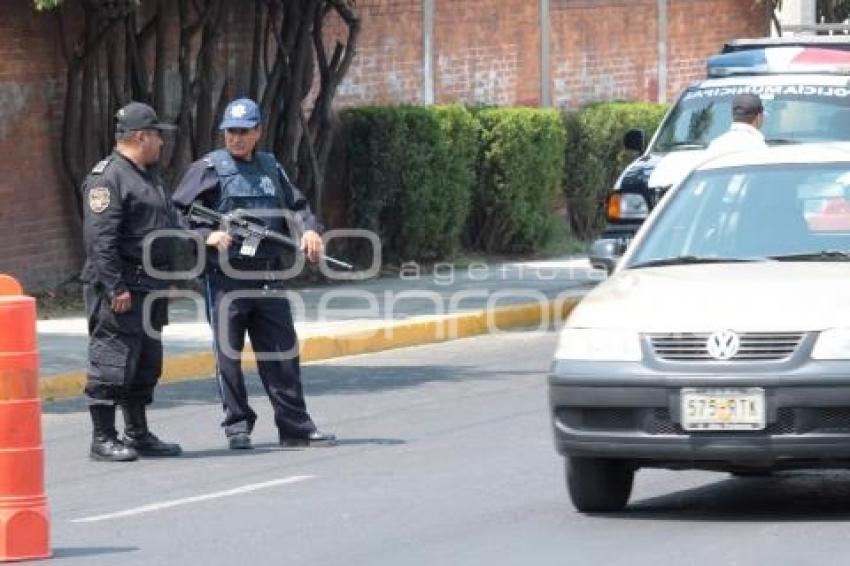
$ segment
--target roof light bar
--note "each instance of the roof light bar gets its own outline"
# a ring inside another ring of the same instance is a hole
[[[783,46],[732,52],[713,56],[708,60],[708,77],[722,77],[736,75],[784,74],[788,73],[801,74],[850,74],[850,51],[815,47]]]

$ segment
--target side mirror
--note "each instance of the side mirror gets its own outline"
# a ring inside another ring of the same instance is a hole
[[[624,253],[628,244],[628,240],[624,238],[605,238],[596,240],[592,243],[588,254],[591,265],[595,268],[604,270],[609,274],[613,272],[617,262]]]
[[[646,135],[644,129],[631,129],[624,134],[623,144],[626,149],[635,151],[642,154],[646,148]]]

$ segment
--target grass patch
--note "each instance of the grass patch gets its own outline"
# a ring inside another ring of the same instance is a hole
[[[536,257],[556,257],[568,255],[586,255],[588,247],[588,242],[583,241],[572,234],[566,221],[558,221],[555,226],[550,237],[538,253]]]
[[[85,316],[85,307],[81,289],[78,293],[66,292],[59,293],[51,292],[38,293],[33,295],[36,300],[37,318],[41,320],[81,316]]]

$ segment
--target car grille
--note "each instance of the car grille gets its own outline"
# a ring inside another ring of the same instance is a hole
[[[650,434],[664,434],[669,435],[674,434],[678,435],[685,434],[691,434],[683,430],[680,424],[672,421],[669,411],[665,408],[654,408],[644,423],[644,431]],[[764,430],[754,431],[734,431],[734,433],[753,434],[751,433],[775,435],[794,434],[798,431],[796,431],[794,410],[790,408],[780,408],[778,412],[778,419],[774,422],[767,425]],[[723,434],[731,434],[728,432],[723,432]],[[701,431],[695,434],[702,434]]]
[[[765,430],[755,431],[709,431],[689,432],[684,430],[678,422],[674,422],[668,409],[660,407],[650,408],[615,407],[598,408],[594,407],[577,408],[571,407],[561,407],[556,412],[557,419],[572,428],[591,431],[628,432],[641,432],[652,435],[699,435],[715,432],[726,436],[741,435],[789,435],[815,433],[850,434],[850,407],[830,407],[804,408],[782,407],[778,408],[776,420],[767,424]]]
[[[629,430],[637,427],[637,410],[629,408],[585,408],[583,412],[582,424],[589,429],[606,430]]]
[[[788,333],[743,333],[739,334],[740,342],[740,347],[736,355],[725,361],[777,361],[784,360],[792,356],[804,338],[805,334],[801,332],[790,332]],[[716,361],[707,351],[706,343],[710,335],[709,333],[676,333],[672,334],[649,334],[648,336],[655,354],[660,360],[682,362]]]
[[[806,410],[805,414],[807,418],[807,427],[818,432],[827,433],[845,433],[850,432],[850,408],[842,407],[829,407],[831,408],[811,409]]]

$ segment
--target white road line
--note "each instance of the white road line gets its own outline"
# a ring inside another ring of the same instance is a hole
[[[247,493],[281,485],[292,484],[312,479],[316,476],[293,476],[266,482],[251,484],[227,490],[190,497],[150,504],[118,512],[81,518],[71,520],[72,523],[88,523],[132,516],[157,511],[174,507]]]

